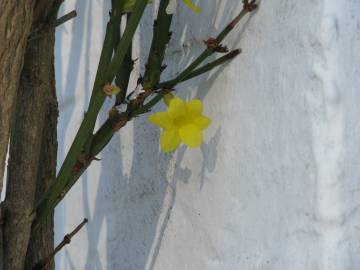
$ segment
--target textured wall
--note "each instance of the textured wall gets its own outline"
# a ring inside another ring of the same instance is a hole
[[[360,269],[360,214],[359,210],[360,174],[360,123],[359,89],[360,81],[360,2],[356,0],[263,0],[259,11],[246,21],[225,41],[231,47],[241,47],[244,53],[229,65],[179,87],[178,92],[183,98],[197,97],[203,99],[206,112],[214,121],[206,136],[206,143],[199,149],[194,150],[183,147],[173,154],[164,154],[159,151],[158,142],[159,130],[146,122],[145,118],[139,118],[116,136],[101,156],[102,161],[94,164],[57,209],[56,214],[57,242],[86,216],[90,223],[57,258],[57,269],[194,270],[204,269],[215,270],[256,269],[329,270]],[[60,146],[59,161],[63,159],[82,118],[88,100],[96,69],[110,1],[67,0],[63,12],[76,8],[80,16],[57,31],[57,82],[61,113],[59,132]],[[173,27],[175,39],[170,43],[166,61],[168,65],[166,76],[173,75],[190,61],[203,47],[202,41],[220,30],[241,6],[238,0],[203,0],[201,16],[180,7]],[[135,51],[140,57],[135,70],[142,70],[151,35],[151,20],[154,14],[153,8],[149,7],[137,36]],[[106,109],[101,118],[106,117]]]

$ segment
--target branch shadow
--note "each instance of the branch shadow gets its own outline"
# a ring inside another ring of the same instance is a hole
[[[95,208],[90,212],[88,174],[82,177],[83,189],[83,209],[89,220],[86,230],[88,242],[85,269],[127,269],[132,270],[155,269],[164,236],[176,202],[177,188],[179,181],[187,183],[194,173],[188,168],[182,168],[181,165],[187,151],[195,151],[182,146],[176,153],[166,154],[159,151],[158,140],[161,131],[147,122],[146,116],[135,120],[124,128],[120,134],[116,134],[101,156],[99,183],[96,195]],[[229,0],[209,1],[204,6],[201,16],[194,15],[182,6],[174,18],[173,29],[173,38],[168,47],[165,63],[170,63],[163,75],[163,79],[172,78],[195,58],[204,48],[203,41],[218,32],[241,8],[241,1]],[[225,65],[215,71],[180,85],[175,93],[184,98],[194,97],[204,100],[217,79],[227,69]],[[200,174],[195,177],[199,183],[200,193],[206,181],[207,174],[215,171],[217,160],[217,150],[221,135],[221,126],[219,125],[211,139],[201,147],[202,159]],[[154,5],[147,9],[139,30],[139,52],[138,71],[142,73],[148,52],[152,31],[152,25],[154,13]],[[68,74],[72,79],[67,80],[63,89],[73,89],[76,85],[78,65],[75,55],[83,45],[73,42],[71,46],[71,64]],[[101,257],[98,249],[104,229],[106,233],[106,257]],[[87,4],[91,9],[91,1],[77,1],[77,10],[85,10]],[[80,28],[84,28],[84,21],[78,18],[72,30],[81,33]],[[228,40],[231,45],[239,43],[239,30]],[[110,5],[103,0],[103,13],[107,15]],[[100,123],[107,119],[107,113],[100,113]],[[64,118],[72,116],[72,110],[67,110]],[[196,16],[197,25],[193,25],[191,16]],[[73,269],[73,263],[69,256],[65,257]],[[87,38],[85,46],[90,46],[91,36]],[[89,30],[92,25],[90,18],[86,26]],[[63,124],[62,129],[67,130],[68,126]],[[91,58],[88,50],[85,57]],[[164,105],[159,105],[158,109],[164,109]],[[65,156],[62,151],[59,156]],[[111,102],[106,103],[109,108]]]
[[[57,160],[61,162],[61,158],[65,156],[67,150],[65,142],[67,138],[67,133],[71,128],[71,121],[69,121],[75,113],[75,108],[78,104],[75,105],[75,99],[67,93],[70,91],[76,92],[77,84],[79,80],[80,61],[79,60],[83,46],[89,46],[89,40],[84,40],[84,31],[86,14],[78,11],[85,11],[90,1],[77,1],[75,7],[78,12],[76,21],[72,23],[71,27],[68,31],[66,27],[61,27],[56,30],[56,40],[57,44],[61,44],[65,36],[71,34],[71,40],[69,48],[65,51],[62,46],[55,46],[55,54],[56,58],[55,65],[56,78],[60,78],[60,80],[56,80],[56,89],[58,89],[57,94],[59,102],[59,109],[60,113],[57,132],[58,132],[58,145],[63,147],[58,147],[58,156]],[[62,237],[66,233],[63,228],[65,223],[65,206],[61,203],[57,208],[55,214],[57,229],[56,237]],[[63,53],[66,53],[69,52],[68,61],[68,65],[63,59]],[[62,262],[61,258],[56,258],[56,263],[57,267],[61,268]],[[63,66],[68,66],[67,71],[63,71]],[[63,5],[59,13],[64,13]],[[55,242],[61,242],[60,238],[55,240]],[[90,54],[87,54],[87,58],[90,59]]]

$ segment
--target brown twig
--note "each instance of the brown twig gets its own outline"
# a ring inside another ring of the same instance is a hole
[[[77,12],[74,10],[57,19],[56,20],[53,24],[54,27],[57,27],[62,24],[68,21],[77,16]]]
[[[74,10],[57,19],[52,22],[45,22],[31,32],[28,38],[28,41],[33,41],[31,40],[37,39],[43,37],[53,29],[59,26],[76,17],[77,16],[77,12]]]
[[[70,233],[65,235],[63,240],[62,241],[54,250],[54,251],[50,254],[43,260],[34,267],[34,270],[45,270],[49,269],[50,264],[52,260],[59,251],[65,246],[71,242],[72,237],[82,229],[82,228],[88,221],[85,217],[84,220]]]

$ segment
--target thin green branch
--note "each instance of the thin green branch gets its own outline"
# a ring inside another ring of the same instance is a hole
[[[240,54],[240,50],[236,49],[223,56],[218,59],[207,64],[199,68],[192,71],[187,77],[183,78],[183,80],[178,82],[177,84],[189,80],[193,78],[201,75],[215,68],[216,67],[221,65],[230,60],[231,60]],[[157,92],[157,94],[149,101],[141,107],[138,108],[132,112],[132,115],[137,116],[141,114],[145,113],[151,110],[157,103],[161,101],[163,97],[170,90],[167,88],[163,88],[169,83],[165,82],[164,83],[160,83],[158,86],[161,90]]]
[[[102,54],[88,110],[60,171],[57,180],[50,189],[45,198],[36,209],[36,218],[35,225],[39,224],[64,196],[90,164],[95,157],[108,143],[115,132],[125,126],[128,121],[137,116],[147,112],[160,101],[163,95],[179,83],[204,73],[220,65],[236,56],[240,52],[236,50],[224,56],[199,68],[197,67],[213,53],[224,49],[220,43],[231,31],[242,18],[256,7],[255,1],[244,0],[244,8],[235,18],[215,39],[210,39],[206,42],[207,48],[182,72],[175,79],[158,84],[164,53],[169,36],[155,27],[154,37],[149,55],[148,64],[145,74],[144,91],[129,102],[126,112],[121,113],[113,112],[109,115],[109,118],[94,136],[92,133],[98,113],[104,102],[105,96],[102,91],[102,87],[107,83],[111,83],[116,75],[120,75],[124,61],[129,51],[134,34],[148,0],[137,0],[131,17],[117,47],[111,62],[110,60],[117,37],[116,31],[118,30],[119,21],[114,22],[121,16],[119,10],[113,9],[105,38]],[[158,20],[162,18],[167,26],[160,28],[170,30],[171,17],[165,13],[165,15],[159,12]],[[144,105],[144,100],[157,89],[161,89],[151,100]],[[160,7],[164,8],[168,0],[162,0]],[[87,152],[83,153],[85,145]]]
[[[149,52],[148,61],[146,67],[144,85],[151,88],[157,84],[160,78],[162,67],[161,67],[165,52],[166,46],[171,36],[170,29],[172,19],[172,15],[169,15],[165,12],[170,0],[161,0],[156,21],[154,23],[154,31],[151,48]],[[68,190],[72,187],[77,180],[91,163],[93,158],[108,144],[115,132],[114,126],[119,122],[118,115],[114,118],[111,118],[105,122],[103,126],[98,131],[91,139],[90,144],[90,153],[84,158],[82,166],[79,166],[78,171],[69,177],[66,185],[63,190],[63,194],[66,194]],[[124,100],[129,79],[133,64],[131,57],[131,45],[116,75],[115,84],[123,90],[117,95],[116,104],[121,104]],[[120,39],[120,20],[115,24],[116,29],[115,34],[115,38]],[[55,206],[61,199],[61,196],[54,202]],[[123,113],[120,118],[123,118],[126,113]],[[134,16],[134,14],[128,14],[130,20],[130,16]],[[125,123],[129,120],[126,118]]]
[[[170,0],[161,0],[158,12],[157,18],[154,23],[153,38],[150,50],[143,80],[142,85],[144,89],[151,89],[158,84],[162,70],[162,64],[164,57],[167,44],[170,40],[171,36],[170,28],[172,20],[172,15],[167,14],[166,10]]]
[[[54,208],[57,200],[65,195],[64,190],[71,175],[76,173],[77,165],[82,162],[81,155],[84,146],[92,132],[99,112],[104,102],[106,97],[102,91],[102,88],[105,83],[111,83],[115,76],[116,72],[122,63],[133,38],[136,29],[139,23],[146,6],[148,0],[137,0],[134,9],[131,19],[127,25],[118,47],[112,60],[108,65],[113,51],[114,33],[115,28],[111,20],[115,17],[121,16],[121,11],[113,8],[110,21],[108,24],[104,43],[98,70],[94,85],[93,92],[90,101],[89,108],[82,123],[71,147],[59,172],[57,179],[51,187],[43,199],[36,208],[36,217],[35,226],[39,224]]]
[[[147,0],[137,0],[132,14],[128,24],[127,25],[119,45],[109,66],[106,76],[106,82],[112,82],[115,76],[118,69],[123,61],[132,41],[134,35],[143,13],[147,4]]]
[[[97,131],[92,140],[89,154],[87,158],[79,169],[76,173],[72,174],[70,179],[67,181],[67,185],[64,187],[63,192],[65,195],[69,191],[76,182],[91,164],[93,160],[98,160],[96,157],[105,147],[110,141],[117,130],[115,128],[117,124],[122,121],[125,125],[129,119],[127,113],[122,113],[112,117],[108,118],[98,131]],[[61,201],[62,197],[59,197],[55,202],[55,206]]]
[[[169,89],[173,88],[176,84],[182,81],[196,68],[207,58],[215,52],[216,52],[216,46],[214,47],[210,47],[208,46],[186,69],[178,75],[175,79],[168,81],[161,86],[164,88]],[[248,13],[252,11],[252,10],[248,5],[248,1],[244,1],[244,5],[242,10],[220,33],[213,41],[214,44],[220,45],[220,44],[225,38],[234,28],[244,16]],[[255,5],[255,1],[253,4]]]
[[[188,67],[175,78],[171,80],[162,83],[157,86],[156,85],[156,89],[163,89],[167,91],[175,86],[179,83],[187,80],[194,77],[198,73],[202,74],[202,70],[206,70],[208,68],[212,69],[212,64],[209,66],[205,66],[195,72],[195,69],[207,58],[211,55],[216,52],[217,46],[221,46],[221,43],[225,38],[234,28],[246,14],[254,10],[257,6],[255,0],[253,0],[250,2],[247,0],[243,0],[243,8],[239,14],[224,28],[216,38],[212,40],[212,43],[216,45],[215,47],[207,47]],[[148,103],[141,107],[136,109],[134,113],[136,115],[144,113],[150,110],[154,106],[161,100],[165,93],[164,91],[159,91],[156,96],[151,99]],[[226,59],[226,56],[217,60],[221,62]]]
[[[125,113],[121,113],[113,117],[110,117],[101,127],[96,133],[92,142],[90,153],[90,157],[94,157],[100,153],[110,140],[116,131],[113,127],[120,121],[128,121],[129,116]],[[232,51],[218,59],[203,66],[195,70],[187,77],[183,81],[188,80],[196,76],[198,76],[209,71],[214,68],[225,63],[226,62],[231,60],[237,56],[241,51],[237,49]],[[162,96],[168,91],[164,90],[160,91],[159,95],[155,96],[156,99],[150,101],[136,110],[132,111],[132,117],[134,117],[147,112],[152,109],[157,102],[161,100]],[[157,99],[160,97],[160,100]]]
[[[78,174],[72,176],[74,177],[69,181],[70,185],[68,185],[65,191],[66,192],[70,189],[75,182],[82,174],[91,163],[94,157],[100,153],[104,147],[108,144],[112,137],[115,133],[117,129],[115,128],[118,123],[121,123],[121,126],[126,124],[126,122],[132,118],[148,112],[150,110],[158,103],[167,92],[169,90],[164,87],[168,85],[176,80],[175,79],[167,82],[161,83],[156,87],[163,89],[160,91],[148,102],[145,105],[134,108],[127,112],[121,113],[109,118],[101,127],[94,136],[91,144],[88,162],[86,164]],[[176,84],[188,80],[209,71],[214,68],[232,59],[237,56],[240,52],[240,50],[234,50],[219,58],[199,68],[194,70]]]
[[[165,52],[166,46],[170,38],[170,27],[172,19],[172,15],[169,15],[165,12],[170,0],[161,0],[157,18],[154,24],[154,30],[153,39],[148,59],[145,75],[146,81],[144,81],[147,86],[152,87],[158,83],[161,72],[161,67]],[[107,144],[111,139],[115,131],[114,127],[117,123],[113,120],[120,121],[117,119],[112,119],[107,121],[91,139],[91,153],[85,157],[83,164],[79,167],[77,172],[70,176],[64,189],[62,190],[64,195],[73,185],[90,164],[92,160]],[[116,74],[115,84],[123,91],[117,95],[117,104],[122,103],[124,100],[129,78],[132,68],[133,62],[131,58],[131,46],[130,46],[118,71]],[[113,25],[116,27],[115,36],[119,39],[120,21]],[[60,197],[53,203],[57,204],[61,199]],[[135,14],[130,14],[130,24],[131,20],[131,16],[135,16]],[[123,39],[125,36],[124,32]]]
[[[116,86],[118,86],[121,90],[116,96],[116,98],[115,105],[119,105],[124,102],[127,92],[129,82],[131,73],[133,69],[134,63],[132,59],[132,43],[130,43],[130,45],[123,62],[121,66],[116,75],[115,82]],[[127,19],[128,23],[131,17],[131,13],[127,13],[126,15]],[[120,23],[118,26],[119,39],[120,41]],[[116,47],[113,49],[116,49],[117,45]]]
[[[231,60],[237,56],[241,53],[241,50],[237,49],[236,49],[213,61],[198,68],[194,70],[186,77],[180,82],[183,82],[189,80],[193,78],[201,75],[227,62]]]

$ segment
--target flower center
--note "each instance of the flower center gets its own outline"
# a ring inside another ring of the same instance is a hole
[[[189,124],[190,120],[188,116],[184,115],[185,116],[181,116],[177,117],[173,120],[176,127],[180,128],[188,124]]]

